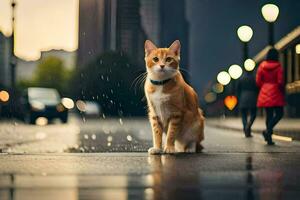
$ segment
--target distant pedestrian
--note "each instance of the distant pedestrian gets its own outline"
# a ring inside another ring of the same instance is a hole
[[[273,129],[283,116],[283,108],[285,104],[284,93],[284,80],[283,69],[278,59],[278,52],[275,48],[271,48],[267,53],[266,60],[261,63],[258,69],[256,78],[256,82],[259,88],[260,88],[257,105],[259,107],[265,108],[266,114],[266,130],[262,133],[268,145],[274,145],[274,142],[272,140]]]
[[[255,79],[255,75],[253,71],[249,72],[250,71],[246,71],[240,79],[238,80],[237,85],[237,91],[239,103],[239,107],[241,114],[242,118],[243,128],[245,135],[245,137],[252,137],[251,132],[251,128],[253,124],[256,117],[257,107],[256,108],[258,90]]]

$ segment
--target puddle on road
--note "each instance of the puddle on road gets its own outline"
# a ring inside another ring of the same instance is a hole
[[[109,152],[145,152],[151,147],[152,143],[151,141],[145,140],[140,139],[134,135],[123,132],[113,132],[115,133],[107,132],[98,132],[100,133],[80,134],[78,136],[78,143],[75,145],[66,149],[64,152],[71,153],[86,153]]]

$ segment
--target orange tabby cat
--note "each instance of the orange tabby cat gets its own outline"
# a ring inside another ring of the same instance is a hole
[[[198,106],[198,98],[196,92],[184,80],[179,70],[180,50],[180,43],[177,39],[169,48],[158,48],[150,41],[148,39],[145,43],[145,58],[147,73],[147,77],[144,88],[147,100],[149,113],[148,114],[152,129],[153,139],[153,147],[147,151],[151,154],[184,152],[192,152],[201,151],[202,147],[200,143],[204,138],[204,118],[201,110]],[[163,152],[162,150],[162,134],[166,132],[166,141]]]

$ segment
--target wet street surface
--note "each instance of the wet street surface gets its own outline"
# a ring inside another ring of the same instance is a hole
[[[27,199],[33,200],[38,199],[68,199],[72,200],[83,199],[185,199],[271,199],[299,199],[300,191],[300,143],[275,140],[277,146],[266,146],[260,134],[250,139],[244,138],[242,133],[210,127],[206,127],[204,147],[204,152],[197,154],[185,154],[148,156],[146,151],[151,145],[151,137],[150,128],[147,120],[141,119],[88,119],[84,120],[74,119],[67,125],[53,124],[42,127],[11,123],[1,124],[1,142],[0,146],[3,152],[0,157],[0,199],[10,200]]]

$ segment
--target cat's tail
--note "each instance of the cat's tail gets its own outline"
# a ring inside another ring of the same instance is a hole
[[[200,127],[200,131],[198,141],[198,143],[201,147],[201,143],[200,145],[201,141],[205,140],[204,139],[204,124],[205,118],[203,112],[199,107],[198,109],[199,117]]]
[[[202,109],[198,108],[198,112],[199,114],[200,120],[204,120],[203,121],[205,120],[204,114]]]

